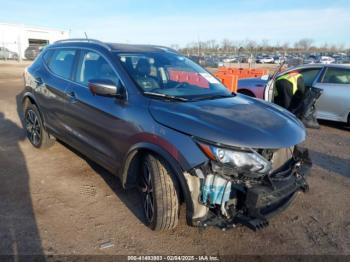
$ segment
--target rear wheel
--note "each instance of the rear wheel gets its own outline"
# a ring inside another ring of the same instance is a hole
[[[54,139],[51,139],[48,134],[44,128],[42,119],[39,112],[37,108],[34,104],[28,103],[24,109],[24,123],[27,137],[33,146],[41,149],[50,147],[54,143]]]
[[[153,155],[149,154],[144,157],[142,164],[142,175],[139,182],[142,197],[143,207],[147,225],[153,230],[161,231],[175,228],[178,223],[179,205],[179,198],[171,172],[166,162],[163,160]]]

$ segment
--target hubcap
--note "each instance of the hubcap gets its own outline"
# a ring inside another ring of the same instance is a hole
[[[154,200],[153,191],[152,180],[148,165],[147,163],[144,163],[143,167],[143,171],[142,178],[140,182],[140,187],[143,199],[143,205],[147,221],[150,222],[152,221],[154,214]]]
[[[33,110],[28,110],[25,117],[25,125],[27,133],[27,136],[31,143],[36,146],[39,145],[41,137],[41,131],[39,122],[38,118],[36,114]]]

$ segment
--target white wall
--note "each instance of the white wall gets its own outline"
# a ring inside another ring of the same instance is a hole
[[[16,24],[12,24],[0,23],[0,46],[4,46],[10,50],[21,54],[21,57],[24,58],[24,54],[25,50],[29,45],[28,39],[39,39],[48,40],[50,44],[58,40],[65,39],[69,38],[69,32],[65,30],[50,29],[48,28],[34,27]]]

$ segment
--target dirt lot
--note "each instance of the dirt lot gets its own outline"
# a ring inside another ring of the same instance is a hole
[[[9,65],[2,63],[0,67],[0,248],[0,254],[144,254],[210,254],[214,255],[237,254],[350,254],[350,129],[339,124],[323,123],[321,130],[309,130],[306,144],[310,150],[314,165],[309,181],[310,185],[310,193],[300,194],[295,203],[287,210],[270,221],[270,226],[256,233],[244,227],[224,232],[214,228],[204,229],[187,227],[183,214],[179,226],[171,232],[160,233],[150,231],[143,223],[143,216],[136,192],[125,192],[121,187],[119,180],[97,166],[84,159],[60,143],[45,151],[35,150],[26,139],[18,117],[16,97],[22,88],[21,74],[24,66],[14,64]]]

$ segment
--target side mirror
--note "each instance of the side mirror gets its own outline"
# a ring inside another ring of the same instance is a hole
[[[119,86],[111,80],[107,79],[92,79],[88,81],[88,87],[91,92],[95,95],[106,96],[120,96],[121,86],[117,87]]]

